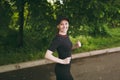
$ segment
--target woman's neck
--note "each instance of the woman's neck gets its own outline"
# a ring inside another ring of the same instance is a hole
[[[67,33],[61,32],[58,33],[61,35],[67,35]]]

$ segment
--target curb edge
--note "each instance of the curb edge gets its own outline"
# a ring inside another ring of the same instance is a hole
[[[7,72],[15,70],[19,70],[20,69],[32,67],[37,66],[44,65],[52,63],[55,63],[53,62],[45,59],[41,59],[41,60],[32,61],[24,62],[13,64],[11,64],[0,66],[0,73]],[[72,59],[75,59],[80,58],[93,56],[107,53],[119,52],[120,51],[120,47],[115,47],[117,48],[111,48],[100,50],[98,50],[86,52],[74,54],[72,55]]]

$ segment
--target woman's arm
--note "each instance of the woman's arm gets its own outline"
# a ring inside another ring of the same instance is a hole
[[[61,59],[52,55],[53,52],[49,50],[47,50],[45,56],[45,58],[57,63],[64,64],[69,64],[71,59],[71,57],[68,57],[64,59]]]
[[[81,47],[81,42],[79,40],[77,43],[73,45],[72,50],[77,48]]]

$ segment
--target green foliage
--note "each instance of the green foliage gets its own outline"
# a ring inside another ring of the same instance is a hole
[[[71,37],[71,39],[73,42],[74,43],[78,40],[80,40],[82,44],[82,47],[81,48],[74,51],[73,53],[85,52],[88,51],[102,49],[115,47],[116,45],[116,47],[119,46],[120,46],[120,32],[119,34],[120,28],[112,28],[114,29],[109,29],[108,34],[109,32],[110,36],[104,37],[96,36],[98,37],[86,36],[78,36],[75,38]]]
[[[0,65],[8,64],[12,63],[23,62],[32,60],[36,60],[44,58],[44,54],[46,50],[47,49],[41,50],[38,48],[37,49],[35,42],[34,44],[34,40],[30,39],[26,39],[28,40],[26,44],[26,47],[20,48],[11,48],[13,47],[6,48],[2,46],[0,46]],[[88,51],[102,49],[115,47],[120,46],[120,28],[113,28],[109,29],[109,32],[108,32],[111,36],[106,37],[102,37],[98,36],[99,37],[94,37],[87,35],[80,35],[76,37],[69,36],[72,41],[74,45],[76,42],[76,41],[80,40],[82,44],[82,47],[77,49],[72,52],[73,53],[79,53]],[[53,54],[56,56],[57,56],[57,53]],[[37,44],[41,45],[40,43]]]
[[[119,43],[119,35],[120,19],[120,0],[63,0],[63,3],[59,0],[57,0],[53,3],[51,3],[46,0],[0,0],[0,57],[0,64],[3,64],[4,58],[3,56],[6,56],[6,62],[9,61],[13,63],[17,60],[18,60],[18,62],[30,60],[34,59],[43,58],[45,51],[48,47],[52,38],[56,35],[57,31],[56,26],[56,19],[61,16],[65,16],[69,18],[70,22],[70,26],[68,34],[70,35],[73,41],[74,42],[79,39],[80,39],[83,44],[82,51],[87,51],[101,48],[101,46],[105,45],[110,44],[118,46],[120,44],[115,44],[115,42]],[[24,44],[22,48],[18,48],[18,45],[19,37],[22,33],[20,35],[19,33],[21,24],[23,26],[23,36],[20,37],[23,38],[23,42],[20,44]],[[21,20],[20,17],[21,19],[20,13],[24,14]],[[110,43],[106,41],[110,39]],[[23,9],[22,13],[21,13],[21,9]],[[24,58],[24,54],[25,56],[27,58]],[[13,58],[12,62],[10,60]],[[19,22],[24,21],[21,23]],[[22,3],[23,1],[24,5]]]
[[[9,40],[5,40],[9,38],[7,37],[11,38],[8,36],[12,35],[12,31],[9,27],[10,22],[12,14],[13,14],[10,6],[7,2],[8,1],[0,0],[0,45],[3,45],[10,44]],[[13,36],[14,36],[14,35],[13,34]],[[12,45],[12,44],[11,43],[11,45]]]

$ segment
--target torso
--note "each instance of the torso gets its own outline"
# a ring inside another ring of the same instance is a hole
[[[55,36],[58,38],[60,44],[57,49],[57,50],[59,57],[59,58],[63,59],[67,57],[70,57],[71,55],[72,44],[68,36],[66,35],[62,36],[64,35],[59,35]]]

